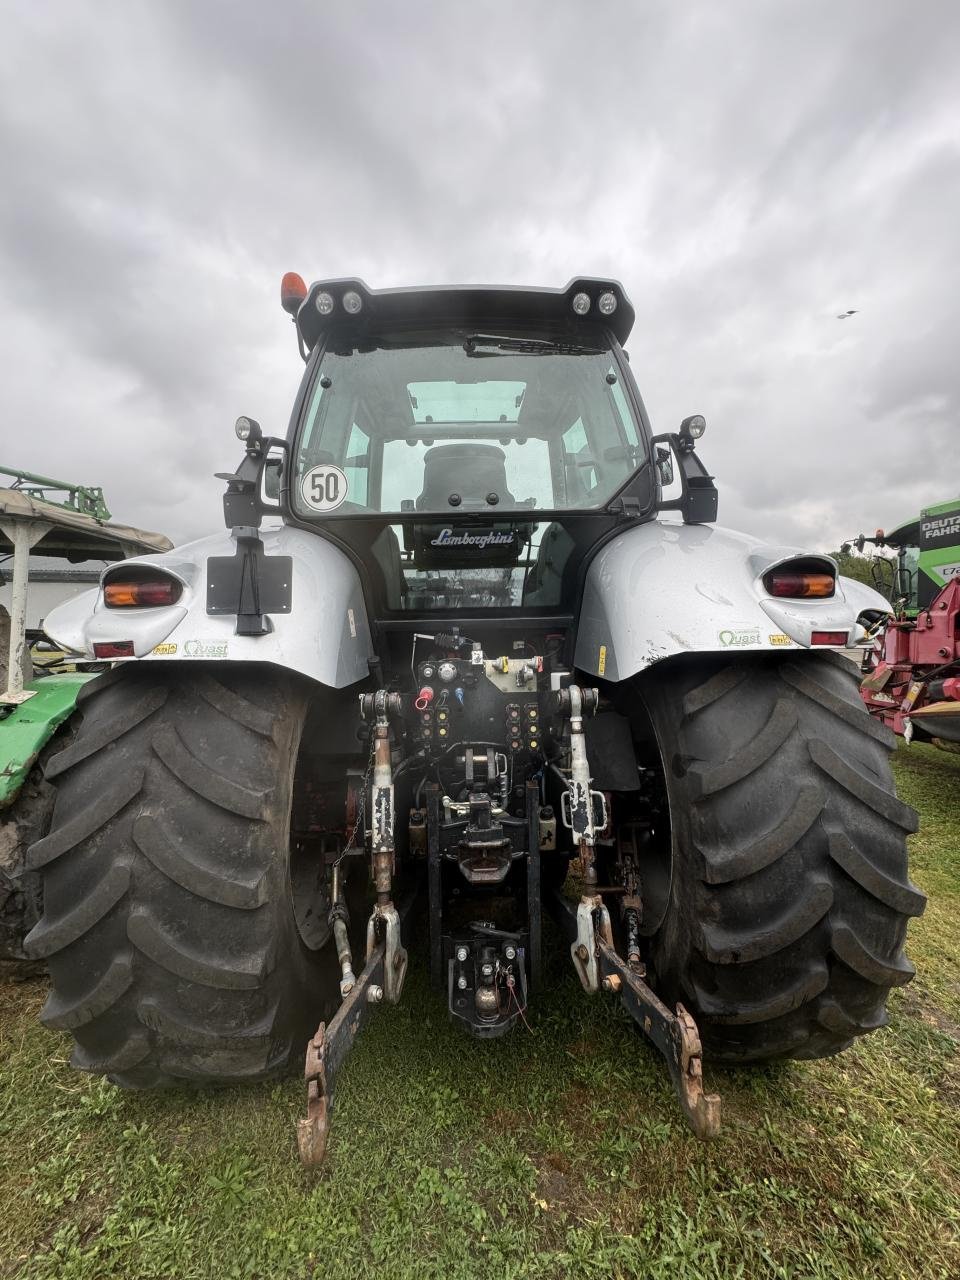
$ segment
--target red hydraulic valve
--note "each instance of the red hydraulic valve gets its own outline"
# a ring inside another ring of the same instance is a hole
[[[420,691],[415,701],[415,708],[419,711],[424,711],[429,707],[434,698],[434,691],[432,687],[428,686],[424,686]]]

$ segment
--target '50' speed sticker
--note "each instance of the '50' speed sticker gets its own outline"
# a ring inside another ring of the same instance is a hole
[[[314,511],[329,512],[339,507],[348,497],[348,482],[344,471],[332,464],[323,464],[314,467],[305,474],[301,483],[301,493],[304,503]]]

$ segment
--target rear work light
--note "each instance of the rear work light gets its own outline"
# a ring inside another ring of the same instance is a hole
[[[819,569],[807,570],[791,566],[784,566],[767,571],[762,580],[764,587],[770,595],[780,598],[807,599],[812,598],[826,598],[834,595],[835,587],[835,579],[831,572]]]
[[[104,585],[104,603],[109,608],[160,607],[177,603],[182,593],[182,584],[176,579],[165,574],[153,573],[141,573],[135,576],[134,571],[128,571],[112,577]]]
[[[95,642],[93,647],[95,658],[104,659],[135,657],[133,641],[125,640],[110,642]]]
[[[849,638],[849,633],[846,631],[813,631],[811,634],[811,645],[836,646],[846,646]]]

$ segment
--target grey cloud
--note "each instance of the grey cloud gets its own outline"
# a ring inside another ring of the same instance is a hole
[[[186,538],[217,527],[219,485],[210,475],[233,461],[232,419],[242,410],[283,431],[301,369],[289,324],[276,307],[279,275],[291,267],[310,277],[358,273],[374,285],[468,280],[559,284],[580,271],[617,274],[636,302],[639,320],[629,347],[645,398],[661,430],[699,409],[711,424],[701,450],[719,478],[723,522],[822,547],[958,490],[958,301],[951,285],[960,200],[960,14],[951,2],[796,2],[528,4],[499,9],[429,4],[195,3],[28,4],[10,4],[0,58],[0,325],[5,361],[5,458],[104,485],[118,515]]]

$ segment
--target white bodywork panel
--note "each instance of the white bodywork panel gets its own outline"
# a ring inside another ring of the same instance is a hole
[[[889,603],[874,589],[846,578],[838,578],[836,594],[830,599],[790,600],[770,597],[760,579],[768,569],[795,556],[829,558],[803,549],[768,544],[750,536],[716,527],[655,521],[627,530],[607,544],[592,561],[587,572],[575,651],[577,668],[610,681],[622,681],[663,659],[684,652],[770,651],[811,647],[811,631],[847,631],[849,650],[865,643],[865,630],[856,620],[865,609],[891,613]]]
[[[234,555],[237,545],[227,531],[183,545],[166,554],[141,556],[124,562],[124,568],[137,563],[156,564],[179,578],[185,588],[177,605],[147,608],[105,608],[101,588],[92,589],[52,610],[45,620],[45,633],[59,645],[92,660],[94,643],[126,640],[133,641],[136,658],[152,661],[199,660],[265,662],[298,672],[328,686],[340,689],[367,677],[373,650],[359,576],[348,557],[325,539],[287,526],[261,532],[265,555],[290,555],[293,565],[291,613],[269,615],[273,630],[265,636],[237,636],[235,614],[207,614],[207,557]]]

